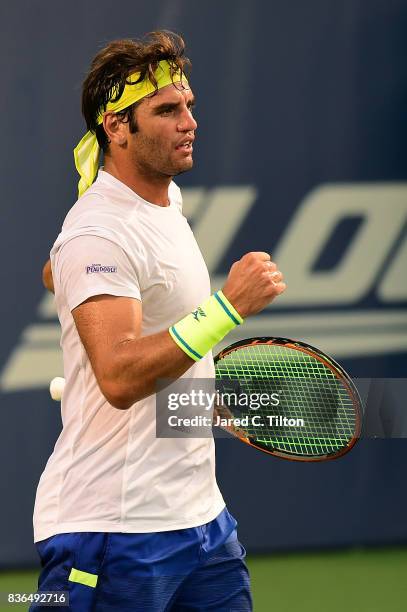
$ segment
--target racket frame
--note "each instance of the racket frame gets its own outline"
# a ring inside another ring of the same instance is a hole
[[[350,377],[340,364],[317,348],[302,341],[279,337],[254,337],[238,341],[226,347],[218,353],[214,359],[215,364],[226,356],[242,348],[261,345],[267,345],[284,346],[288,348],[302,352],[316,359],[325,365],[334,374],[336,378],[342,381],[347,389],[352,400],[355,411],[355,431],[353,436],[346,446],[337,452],[328,454],[311,456],[292,454],[283,451],[266,449],[257,445],[252,438],[244,436],[242,432],[238,430],[235,432],[229,428],[223,428],[228,432],[250,446],[268,454],[281,458],[293,461],[310,462],[317,462],[330,460],[339,458],[347,453],[352,449],[359,439],[362,431],[362,403],[357,389]]]

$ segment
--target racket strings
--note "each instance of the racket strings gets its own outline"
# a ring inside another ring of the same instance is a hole
[[[228,406],[233,415],[239,418],[248,417],[248,424],[242,427],[250,438],[254,438],[257,444],[272,449],[277,448],[284,452],[306,455],[318,455],[335,453],[346,445],[353,436],[356,418],[352,396],[343,380],[336,377],[334,372],[326,365],[313,356],[298,350],[276,345],[259,345],[249,346],[225,355],[217,364],[217,377],[221,383],[221,393],[236,391],[236,381],[240,392],[238,395],[249,398],[247,405],[231,402]],[[266,402],[253,410],[252,396],[262,394],[270,396],[274,393],[278,394],[279,402],[276,406]],[[289,420],[303,419],[298,426]],[[277,422],[269,417],[282,417]],[[254,424],[255,415],[259,417]],[[285,424],[280,421],[286,417]]]

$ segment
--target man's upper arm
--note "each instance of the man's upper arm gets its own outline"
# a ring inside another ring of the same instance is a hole
[[[120,246],[108,239],[93,235],[85,235],[73,238],[65,243],[55,255],[53,264],[54,270],[54,280],[56,295],[61,294],[72,313],[77,330],[88,355],[99,385],[104,393],[104,384],[113,375],[115,350],[121,343],[140,337],[142,316],[141,295],[137,273],[128,256]]]
[[[79,335],[87,353],[99,385],[103,393],[107,396],[109,395],[109,383],[115,379],[115,370],[117,366],[115,359],[117,349],[121,344],[139,338],[141,333],[142,309],[141,302],[136,299],[106,295],[98,295],[87,300],[75,308],[72,313]]]

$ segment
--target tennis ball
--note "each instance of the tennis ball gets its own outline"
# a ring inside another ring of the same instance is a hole
[[[49,388],[52,399],[56,401],[61,401],[65,385],[65,379],[62,377],[56,377],[50,382],[50,386]]]

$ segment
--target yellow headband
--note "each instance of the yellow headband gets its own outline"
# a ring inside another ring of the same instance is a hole
[[[78,186],[78,197],[82,196],[85,191],[91,186],[96,176],[99,164],[100,150],[95,133],[88,131],[78,144],[74,150],[74,158],[76,168],[81,177]],[[152,84],[147,75],[141,82],[136,82],[140,76],[139,72],[131,74],[129,79],[130,83],[125,85],[123,92],[119,99],[114,102],[109,101],[106,106],[105,110],[100,113],[97,120],[98,125],[103,124],[103,116],[105,112],[118,112],[123,110],[144,97],[151,94],[156,91],[156,87]],[[183,81],[188,82],[178,69],[171,77],[171,67],[167,60],[161,60],[155,72],[158,90],[173,83]]]

